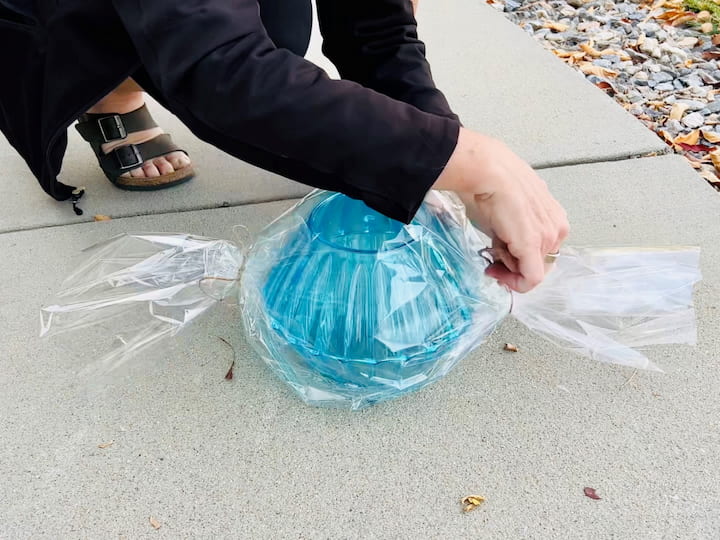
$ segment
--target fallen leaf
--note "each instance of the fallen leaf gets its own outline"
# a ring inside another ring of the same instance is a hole
[[[596,83],[597,87],[603,90],[612,97],[613,96],[614,96],[616,92],[613,86],[609,83],[605,81],[601,81]]]
[[[585,53],[581,51],[567,51],[559,49],[553,49],[552,52],[557,56],[562,59],[569,59],[574,60],[581,59],[585,57]]]
[[[709,155],[713,164],[717,171],[720,171],[720,150],[716,150],[712,152],[711,151]]]
[[[461,502],[464,506],[463,508],[463,512],[468,512],[473,510],[480,506],[484,501],[485,503],[485,498],[481,496],[477,495],[472,495],[463,498]]]
[[[702,169],[706,166],[704,165],[712,162],[708,154],[699,159],[695,157],[691,154],[684,154],[685,159],[690,162],[691,166],[696,169]]]
[[[225,380],[233,380],[233,369],[235,364],[236,358],[236,352],[234,347],[228,341],[221,337],[217,336],[220,340],[226,344],[232,350],[233,354],[233,359],[229,368],[225,376]]]
[[[700,130],[694,130],[689,133],[684,135],[680,135],[676,137],[673,141],[674,144],[678,145],[682,143],[690,145],[698,144],[700,135]]]
[[[106,215],[99,214],[94,216],[94,220],[97,221],[110,221],[112,218]]]
[[[518,352],[519,349],[518,348],[516,345],[508,343],[506,343],[504,347],[504,350],[512,352]]]
[[[593,47],[592,42],[589,43],[583,43],[579,45],[582,51],[588,56],[595,58],[599,58],[603,56],[611,55],[615,55],[619,56],[622,61],[627,61],[632,58],[623,51],[618,51],[611,49],[606,49],[602,51],[597,50]]]
[[[665,130],[661,130],[657,132],[667,143],[672,144],[673,144],[673,139],[669,132]]]
[[[684,143],[677,143],[683,150],[693,152],[710,152],[716,149],[714,147],[709,147],[705,145],[700,144],[692,145]]]
[[[717,46],[720,45],[720,34],[716,34],[712,36],[711,40],[713,45]]]
[[[672,21],[671,26],[676,27],[685,24],[692,21],[696,21],[697,15],[692,13],[686,15],[678,17]],[[712,27],[712,23],[706,23],[701,26],[705,26],[705,24],[710,24],[711,28]]]
[[[711,143],[716,143],[720,142],[720,134],[715,132],[702,130],[701,133],[704,139]]]
[[[554,32],[564,32],[569,29],[569,25],[562,23],[549,21],[544,24],[544,28],[547,28]]]
[[[156,530],[160,529],[161,527],[161,523],[151,516],[149,518],[149,522],[152,527]]]
[[[601,500],[601,497],[598,496],[595,489],[590,487],[585,487],[583,491],[584,491],[585,496],[586,496],[594,500]]]
[[[688,104],[678,103],[677,102],[673,104],[669,117],[670,120],[680,120],[685,112],[689,108]]]
[[[605,68],[601,66],[595,65],[589,62],[583,62],[579,64],[580,69],[584,74],[588,75],[592,74],[600,77],[613,78],[618,76],[618,72]]]
[[[720,51],[707,51],[703,52],[702,56],[704,60],[712,60],[719,59],[720,57]]]
[[[111,442],[103,443],[98,445],[98,448],[103,449],[107,448],[113,445],[114,443],[114,441],[109,441]]]

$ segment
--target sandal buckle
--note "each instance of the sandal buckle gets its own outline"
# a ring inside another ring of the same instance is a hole
[[[113,151],[116,157],[121,170],[133,169],[143,165],[143,159],[141,154],[136,145],[131,144],[116,149]]]
[[[127,133],[121,117],[118,113],[110,116],[103,117],[97,120],[97,123],[104,143],[125,139],[127,137]]]

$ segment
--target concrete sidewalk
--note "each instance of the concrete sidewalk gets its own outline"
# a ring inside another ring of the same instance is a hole
[[[307,189],[244,165],[204,146],[173,123],[172,130],[200,164],[201,176],[192,185],[152,196],[114,191],[95,168],[88,150],[73,137],[64,174],[78,176],[89,189],[84,219],[98,213],[113,215],[111,222],[82,223],[64,206],[49,201],[5,144],[0,146],[4,180],[0,189],[0,323],[4,329],[0,341],[0,538],[713,538],[720,529],[720,473],[717,469],[720,371],[720,244],[720,198],[679,156],[631,157],[665,150],[662,143],[614,103],[481,2],[455,0],[452,9],[421,1],[421,27],[437,80],[466,124],[502,137],[538,167],[564,205],[574,225],[570,245],[689,244],[702,246],[704,279],[697,292],[698,347],[657,347],[649,354],[667,373],[646,373],[595,363],[555,348],[511,320],[442,381],[418,393],[356,414],[305,407],[257,358],[244,339],[235,308],[221,307],[164,347],[136,359],[108,382],[77,375],[111,341],[98,342],[95,332],[38,340],[38,312],[77,262],[81,248],[121,232],[179,231],[231,239],[233,225],[245,224],[254,235]],[[460,513],[460,498],[475,493],[487,496],[487,503],[469,515]],[[233,355],[217,336],[230,340],[239,355],[232,382],[223,378]],[[502,342],[520,344],[520,354],[503,354]],[[582,495],[584,486],[597,488],[601,502]],[[163,525],[158,531],[149,526],[150,515]]]

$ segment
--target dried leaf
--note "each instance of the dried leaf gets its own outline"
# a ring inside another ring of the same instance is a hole
[[[674,144],[678,145],[682,143],[690,145],[698,144],[699,140],[700,132],[699,130],[694,130],[689,133],[684,135],[680,135],[676,137],[673,141]]]
[[[228,341],[221,337],[217,336],[220,340],[226,344],[233,352],[233,359],[229,368],[225,376],[225,380],[233,380],[233,369],[237,358],[235,348]]]
[[[714,147],[709,147],[705,145],[700,144],[692,145],[684,143],[677,143],[683,150],[691,152],[710,152],[716,149]]]
[[[701,133],[704,139],[711,143],[716,143],[720,142],[720,134],[715,132],[702,130]]]
[[[592,42],[589,43],[583,43],[579,45],[580,49],[588,56],[595,58],[599,58],[603,56],[610,55],[615,55],[619,56],[622,61],[627,61],[632,58],[623,51],[618,51],[611,49],[606,49],[602,51],[599,51],[593,47]]]
[[[504,350],[512,352],[518,352],[519,349],[518,348],[516,345],[508,343],[506,343],[504,347]]]
[[[586,496],[594,500],[601,500],[601,497],[598,496],[595,489],[590,487],[585,487],[583,491],[584,491],[585,496]]]
[[[670,120],[680,120],[687,109],[689,108],[687,104],[679,103],[675,102],[673,105],[669,117]]]
[[[585,56],[584,52],[580,51],[567,51],[559,49],[553,49],[552,52],[558,57],[562,59],[573,61],[579,59],[583,59]]]
[[[463,512],[468,512],[473,510],[480,506],[484,501],[485,503],[485,498],[481,496],[477,495],[471,495],[463,498],[461,502],[464,506],[463,508]]]
[[[600,77],[613,78],[618,76],[618,72],[605,68],[601,66],[595,65],[589,62],[583,62],[579,64],[580,69],[583,73],[587,75],[592,74]]]
[[[110,221],[112,218],[106,215],[99,214],[94,216],[94,220],[97,221]]]
[[[98,445],[98,448],[103,449],[107,448],[113,445],[114,443],[114,441],[109,441],[111,442],[103,443]]]
[[[613,96],[614,96],[616,92],[613,86],[609,83],[605,81],[601,81],[596,83],[597,87],[603,90],[612,97]]]
[[[544,28],[547,28],[554,32],[564,32],[566,31],[570,28],[567,24],[556,22],[549,21],[544,24]]]
[[[720,59],[720,51],[707,51],[703,52],[702,57],[705,60],[711,60]]]
[[[716,170],[720,172],[720,150],[715,150],[709,154],[711,160]]]
[[[696,20],[697,16],[695,13],[690,13],[683,16],[678,17],[672,21],[672,26],[676,27],[687,23]]]
[[[161,524],[161,523],[151,516],[149,518],[149,522],[152,527],[156,530],[160,529],[162,525]]]
[[[667,143],[672,144],[673,144],[673,139],[669,132],[665,130],[661,130],[657,132]]]
[[[720,45],[720,34],[716,34],[712,36],[711,40],[713,45],[717,46]]]

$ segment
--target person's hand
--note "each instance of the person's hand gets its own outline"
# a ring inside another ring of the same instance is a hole
[[[434,189],[456,191],[465,204],[468,217],[474,225],[492,239],[491,253],[496,262],[487,269],[488,274],[516,292],[528,292],[540,283],[551,266],[545,262],[545,255],[557,253],[570,230],[565,211],[549,192],[547,185],[525,162],[500,141],[461,128],[458,144],[446,167],[434,185]]]

